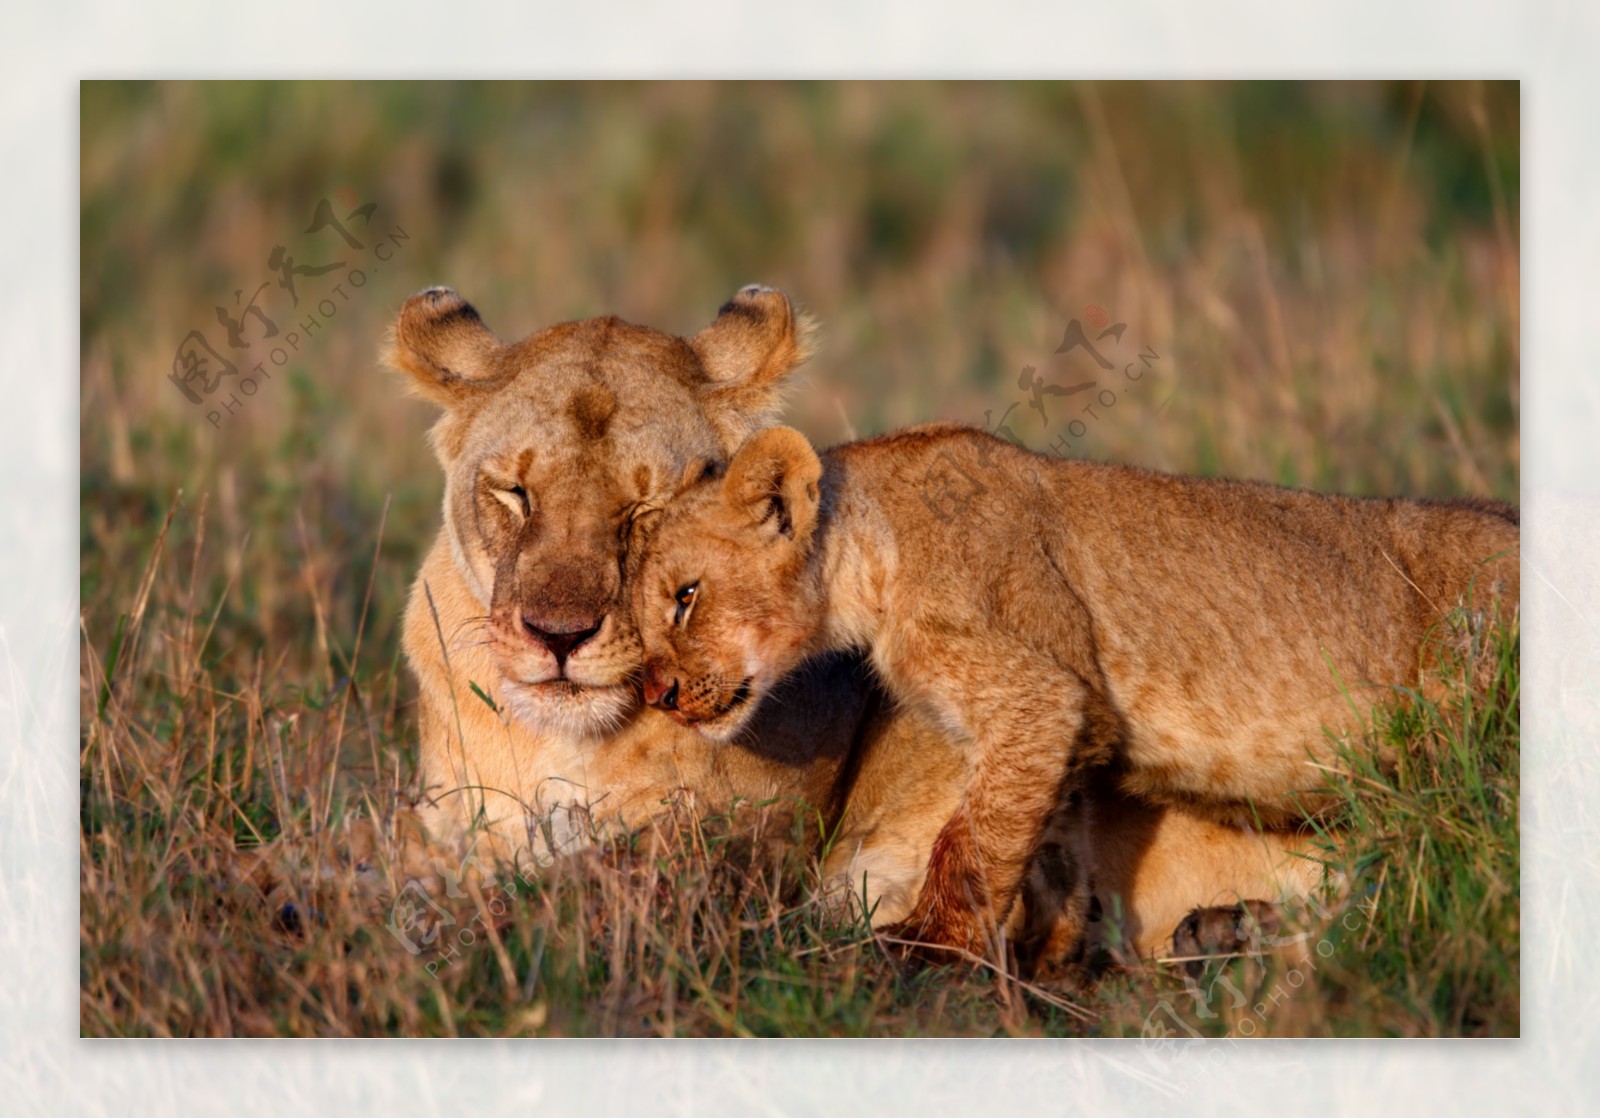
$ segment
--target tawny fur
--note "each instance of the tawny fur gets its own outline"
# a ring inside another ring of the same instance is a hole
[[[402,879],[460,863],[460,840],[500,858],[543,858],[612,824],[637,825],[677,793],[708,809],[774,798],[811,805],[836,825],[823,872],[838,901],[862,896],[877,925],[901,920],[914,905],[938,829],[957,809],[966,781],[965,750],[922,710],[872,700],[870,675],[849,658],[822,663],[786,686],[733,748],[718,748],[638,703],[636,681],[642,661],[628,593],[638,549],[621,529],[627,514],[647,528],[654,508],[776,418],[788,372],[810,349],[811,324],[778,291],[741,290],[707,328],[688,340],[607,318],[557,325],[515,343],[501,343],[453,290],[435,288],[408,301],[395,327],[389,358],[419,393],[444,409],[431,438],[447,478],[443,526],[419,573],[406,614],[403,646],[419,683],[421,812],[378,837],[359,827],[346,843],[358,864],[380,848]],[[1283,882],[1262,868],[1285,859],[1294,837],[1275,833],[1220,843],[1202,813],[1155,808],[1110,789],[1097,809],[1135,826],[1101,829],[1075,858],[1091,866],[1104,908],[1125,914],[1139,950],[1149,955],[1189,910],[1219,897],[1279,897]],[[567,682],[551,681],[551,658],[519,641],[514,623],[522,605],[579,623],[604,613],[601,629],[568,659]],[[1042,896],[1034,906],[1046,915],[1071,907]]]
[[[735,455],[724,477],[699,480],[660,515],[635,591],[648,697],[714,739],[740,734],[768,691],[798,664],[823,652],[864,648],[891,692],[969,744],[964,796],[935,838],[926,877],[900,932],[968,952],[984,952],[1010,909],[1035,851],[1069,851],[1070,826],[1052,839],[1046,826],[1096,767],[1115,765],[1123,792],[1210,817],[1214,827],[1288,827],[1323,806],[1324,768],[1336,762],[1335,737],[1359,728],[1374,705],[1431,683],[1430,673],[1464,617],[1514,613],[1519,597],[1516,510],[1493,503],[1360,499],[1037,456],[972,429],[932,426],[839,448],[819,458],[799,433],[780,428],[759,432]],[[1035,869],[1077,898],[1077,871]],[[1121,858],[1108,850],[1099,860],[1106,881]],[[1283,865],[1279,843],[1256,870]]]
[[[478,826],[500,857],[549,856],[549,848],[587,841],[594,822],[638,824],[680,792],[709,807],[779,797],[831,812],[845,761],[856,741],[906,733],[881,719],[863,727],[870,682],[857,664],[845,659],[789,681],[789,697],[752,731],[752,749],[719,750],[637,703],[640,650],[625,591],[642,525],[685,481],[718,461],[775,414],[785,376],[806,355],[809,325],[780,292],[755,287],[743,289],[690,341],[610,317],[560,324],[515,343],[500,343],[466,302],[449,289],[434,289],[408,300],[396,325],[389,361],[409,374],[417,391],[445,408],[430,437],[446,474],[443,528],[415,582],[405,618],[404,649],[419,683],[422,788],[429,827],[444,837]],[[529,625],[553,632],[594,631],[562,658],[530,636]],[[551,829],[547,818],[558,805],[583,809],[554,818],[573,821]]]
[[[654,509],[684,485],[718,467],[750,434],[774,421],[789,370],[809,352],[812,326],[778,291],[744,288],[702,332],[687,340],[608,318],[557,325],[517,343],[501,343],[460,295],[439,287],[408,300],[393,331],[387,359],[410,376],[412,388],[444,410],[430,437],[447,477],[443,526],[419,573],[406,614],[403,646],[419,684],[421,810],[399,806],[392,821],[354,820],[337,838],[343,862],[378,895],[408,879],[434,881],[498,859],[542,859],[620,825],[639,825],[675,796],[710,810],[741,800],[808,805],[832,826],[823,878],[835,903],[864,903],[879,926],[905,918],[920,890],[935,836],[960,803],[966,780],[965,749],[922,710],[882,701],[857,659],[824,660],[789,681],[733,747],[719,748],[637,702],[641,651],[630,610],[637,549],[620,510],[647,529]],[[1096,793],[1095,815],[1130,823],[1066,835],[1076,867],[1089,866],[1101,908],[1123,914],[1131,945],[1146,956],[1162,949],[1169,930],[1196,905],[1305,891],[1276,872],[1296,845],[1289,833],[1254,835],[1217,828],[1196,811],[1160,809],[1110,789]],[[553,680],[549,656],[520,642],[513,623],[525,604],[560,621],[606,619],[594,636],[567,659],[566,684]],[[274,843],[241,862],[241,874],[275,898],[293,899],[297,856]],[[1072,877],[1071,897],[1042,893],[1059,877],[1042,872],[1018,928],[1080,911],[1082,875]]]

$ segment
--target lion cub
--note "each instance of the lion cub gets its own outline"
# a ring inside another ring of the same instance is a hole
[[[1235,481],[1194,478],[1037,455],[975,430],[941,424],[816,452],[796,430],[771,428],[746,441],[723,474],[695,478],[659,513],[636,586],[648,701],[718,741],[734,738],[775,683],[803,660],[827,650],[862,648],[898,700],[923,705],[971,746],[964,808],[940,830],[917,904],[899,930],[922,941],[980,953],[1011,905],[1027,862],[1057,804],[1066,804],[1085,768],[1114,759],[1128,791],[1272,826],[1320,807],[1321,768],[1335,760],[1331,733],[1357,729],[1372,704],[1424,679],[1463,604],[1514,611],[1519,590],[1517,512],[1494,503],[1356,499]]]

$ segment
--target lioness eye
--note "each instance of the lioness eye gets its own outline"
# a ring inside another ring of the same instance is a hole
[[[525,488],[520,485],[515,485],[505,491],[513,500],[519,504],[524,517],[531,515],[531,505],[528,493]]]
[[[681,625],[693,603],[698,590],[698,581],[681,587],[674,596],[676,607],[674,617],[674,625]]]

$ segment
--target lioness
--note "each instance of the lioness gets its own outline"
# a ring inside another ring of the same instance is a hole
[[[961,808],[938,833],[918,901],[898,932],[930,944],[983,953],[1008,912],[1053,810],[1082,793],[1081,773],[1116,759],[1126,787],[1156,798],[1223,800],[1268,823],[1286,823],[1320,807],[1322,767],[1336,762],[1331,735],[1354,729],[1375,701],[1423,683],[1454,609],[1513,611],[1518,601],[1518,516],[1509,506],[1355,498],[1044,457],[973,429],[931,426],[844,446],[819,457],[799,431],[773,427],[750,438],[720,477],[695,478],[657,519],[636,587],[635,618],[646,646],[645,699],[714,740],[728,741],[766,707],[762,699],[797,666],[822,653],[864,649],[889,690],[968,743],[970,767]],[[946,467],[991,491],[985,519],[927,501],[926,487]]]
[[[826,809],[856,737],[866,734],[867,682],[844,658],[788,681],[795,703],[777,707],[757,730],[758,749],[719,752],[638,702],[639,643],[625,594],[636,561],[639,519],[773,418],[784,378],[806,355],[806,329],[780,292],[741,290],[707,329],[688,341],[609,317],[562,324],[502,345],[467,302],[446,288],[427,291],[405,303],[395,327],[390,361],[409,374],[417,391],[445,408],[430,437],[446,475],[443,528],[416,581],[405,618],[404,649],[419,683],[422,776],[431,831],[452,835],[477,822],[500,858],[527,851],[539,855],[586,837],[589,813],[634,825],[682,790],[714,807],[735,798],[793,797]]]
[[[482,836],[497,857],[539,856],[587,837],[593,823],[640,824],[676,793],[712,810],[737,799],[805,801],[836,827],[823,873],[845,893],[862,894],[878,925],[903,917],[915,900],[935,835],[957,806],[966,777],[962,749],[921,711],[877,702],[869,672],[854,658],[827,658],[779,685],[786,701],[766,704],[736,745],[719,749],[637,698],[642,652],[632,613],[632,588],[649,513],[698,476],[718,469],[749,435],[775,421],[785,380],[808,351],[808,324],[778,291],[752,287],[739,291],[704,330],[686,339],[607,317],[560,324],[516,342],[500,342],[465,300],[444,288],[408,299],[395,324],[389,358],[442,413],[430,436],[446,477],[442,528],[417,577],[405,618],[404,649],[419,684],[422,823],[436,837]],[[1077,892],[1090,872],[1136,950],[1156,953],[1191,908],[1304,892],[1313,882],[1293,834],[1222,827],[1200,812],[1151,804],[1110,791],[1096,802],[1093,856],[1055,850],[1037,868],[1041,886]]]

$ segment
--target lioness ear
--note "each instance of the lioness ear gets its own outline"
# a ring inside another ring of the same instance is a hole
[[[805,545],[815,528],[820,497],[819,484],[822,471],[819,458],[805,437],[790,427],[764,429],[747,441],[734,456],[722,483],[722,496],[731,508],[744,511],[756,525],[769,527],[775,535]]]
[[[701,391],[702,402],[730,451],[752,433],[774,422],[781,408],[784,379],[811,355],[815,333],[815,320],[796,311],[785,293],[755,284],[742,289],[720,309],[717,318],[689,342],[708,378]]]
[[[495,360],[501,343],[484,324],[475,309],[450,288],[436,287],[408,298],[398,315],[386,356],[387,363],[410,374],[415,391],[447,408],[499,381]]]

